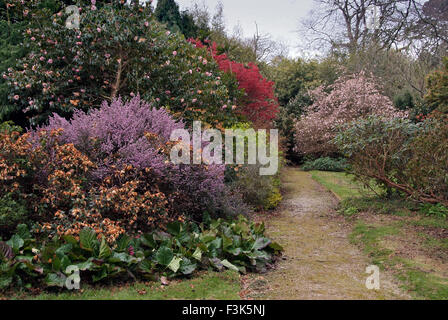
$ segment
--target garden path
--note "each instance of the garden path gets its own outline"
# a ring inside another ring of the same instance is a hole
[[[285,250],[283,258],[275,269],[263,275],[254,276],[243,279],[243,289],[241,294],[242,298],[269,299],[404,299],[410,298],[398,288],[389,275],[380,272],[380,290],[367,290],[365,283],[369,275],[365,273],[366,267],[370,265],[366,256],[354,245],[350,244],[349,237],[350,229],[343,218],[333,213],[338,201],[333,195],[312,179],[310,174],[295,168],[286,168],[283,174],[284,198],[283,204],[271,218],[266,219],[267,231],[268,235],[283,246]]]

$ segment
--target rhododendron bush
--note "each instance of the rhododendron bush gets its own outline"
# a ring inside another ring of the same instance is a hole
[[[363,73],[355,75],[341,77],[332,85],[328,87],[322,86],[309,92],[314,102],[312,105],[305,108],[305,114],[296,122],[296,151],[302,154],[323,155],[330,155],[338,152],[337,148],[331,141],[337,132],[337,128],[354,120],[365,117],[369,115],[378,115],[387,118],[400,117],[404,117],[406,114],[395,109],[390,99],[379,92],[375,79]]]
[[[105,4],[100,8],[85,6],[80,12],[81,21],[79,29],[68,29],[65,25],[68,15],[61,12],[53,15],[53,25],[46,27],[26,29],[27,44],[31,47],[31,53],[19,62],[16,69],[10,69],[3,77],[10,86],[9,98],[16,107],[16,111],[23,111],[24,116],[14,120],[23,125],[36,125],[44,123],[54,111],[64,117],[70,117],[75,109],[87,110],[94,107],[99,107],[104,99],[110,101],[119,96],[132,96],[140,93],[145,100],[153,100],[157,106],[165,106],[177,117],[187,121],[200,119],[212,125],[231,125],[239,119],[231,108],[235,103],[232,91],[222,78],[223,74],[206,50],[197,48],[185,40],[182,35],[168,31],[151,17],[150,7],[132,6],[122,6]],[[226,79],[230,84],[232,79]]]
[[[391,190],[396,190],[405,195],[421,202],[448,205],[448,155],[446,151],[448,147],[448,126],[446,122],[429,119],[423,122],[416,124],[406,119],[395,118],[387,119],[371,116],[346,125],[335,138],[335,143],[341,151],[349,160],[352,172],[366,185],[372,185],[373,181]]]
[[[249,120],[254,123],[257,127],[267,127],[271,126],[273,120],[276,116],[279,107],[277,99],[274,93],[274,83],[268,80],[262,76],[257,65],[253,63],[249,63],[246,65],[230,60],[226,54],[219,54],[216,42],[207,47],[201,42],[202,41],[190,39],[190,41],[200,48],[207,48],[211,53],[214,59],[218,64],[220,69],[227,73],[235,74],[240,89],[244,90],[245,95],[240,102],[242,104],[240,112]]]

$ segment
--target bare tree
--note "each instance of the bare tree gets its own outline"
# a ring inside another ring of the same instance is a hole
[[[284,56],[287,54],[288,50],[287,46],[281,42],[273,40],[271,35],[267,33],[261,33],[259,29],[258,25],[255,21],[256,30],[253,36],[245,41],[249,47],[251,47],[255,54],[257,61],[261,61],[268,62],[277,56]]]
[[[407,35],[416,33],[416,26],[420,20],[419,15],[421,11],[421,4],[414,0],[315,0],[316,6],[309,17],[303,21],[301,29],[312,43],[318,43],[320,47],[324,42],[333,49],[341,49],[353,53],[362,50],[374,42],[382,49],[399,48],[404,48],[412,44]],[[373,28],[369,28],[368,22],[369,18],[369,10],[374,7],[378,8],[378,24]]]

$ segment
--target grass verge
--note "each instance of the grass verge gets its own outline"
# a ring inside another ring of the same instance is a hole
[[[399,282],[401,287],[417,299],[425,299],[448,300],[448,219],[440,216],[428,216],[421,213],[418,205],[414,203],[400,199],[385,199],[377,197],[364,195],[360,192],[355,191],[358,187],[351,177],[342,173],[312,172],[312,177],[318,182],[339,196],[341,200],[339,212],[352,224],[351,242],[361,247],[370,258],[372,263],[393,274]]]
[[[209,300],[239,300],[240,283],[239,274],[232,271],[227,271],[222,273],[212,272],[205,272],[192,279],[186,280],[177,280],[170,282],[168,286],[163,286],[159,283],[153,282],[128,284],[128,285],[108,287],[86,287],[74,292],[50,293],[43,293],[35,296],[31,296],[25,292],[7,299],[54,300],[200,300],[204,299]]]

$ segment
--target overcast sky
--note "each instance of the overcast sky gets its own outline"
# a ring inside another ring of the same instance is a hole
[[[227,31],[231,33],[236,25],[240,24],[244,32],[245,36],[252,36],[255,32],[255,21],[258,25],[260,33],[268,33],[272,35],[275,40],[279,40],[284,42],[290,47],[290,55],[295,56],[300,55],[296,47],[299,42],[299,38],[297,31],[299,24],[299,19],[305,16],[310,10],[312,6],[313,0],[221,0],[224,6],[224,12],[226,20]],[[175,0],[183,10],[190,7],[196,2],[200,4],[204,2],[210,9],[210,13],[214,13],[217,4],[220,0]],[[155,7],[157,1],[153,1]]]

